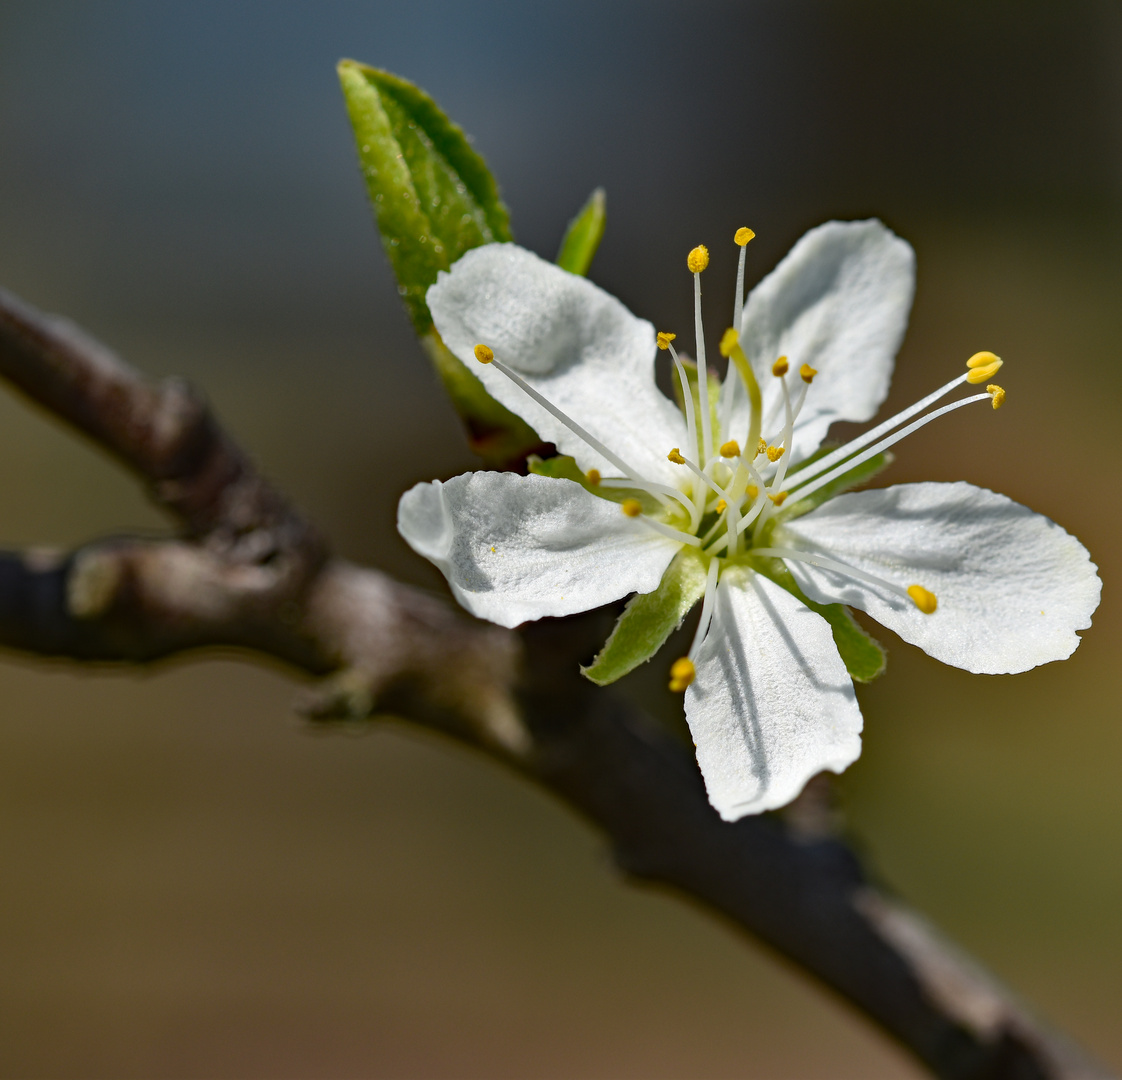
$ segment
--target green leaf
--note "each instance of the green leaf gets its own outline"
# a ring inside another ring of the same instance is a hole
[[[354,133],[362,172],[384,245],[399,284],[399,290],[415,328],[458,412],[467,424],[472,448],[493,463],[502,464],[520,459],[542,441],[523,420],[492,399],[476,376],[444,346],[432,323],[425,298],[439,271],[448,269],[465,251],[486,243],[511,239],[508,215],[492,175],[459,126],[452,122],[428,95],[408,81],[381,70],[344,59],[337,68]]]
[[[882,452],[842,474],[832,482],[823,486],[806,498],[794,503],[789,514],[777,515],[781,520],[791,520],[809,512],[839,494],[869,480],[889,466],[894,460],[894,455],[890,452]],[[787,481],[790,486],[798,482],[798,470],[788,474]],[[800,463],[800,469],[811,463],[818,456],[825,456],[822,452]],[[798,497],[796,490],[791,497]]]
[[[667,569],[657,589],[650,593],[636,595],[630,600],[603,648],[589,666],[581,669],[585,676],[598,685],[608,685],[648,660],[661,646],[670,634],[680,626],[686,615],[704,593],[706,581],[706,560],[694,547],[683,547]]]
[[[606,219],[606,195],[603,188],[596,188],[578,214],[570,222],[562,242],[556,261],[557,265],[570,272],[582,276],[586,275],[603,235]]]
[[[887,660],[885,649],[855,621],[849,608],[842,604],[823,605],[806,597],[783,562],[773,558],[756,558],[757,569],[796,597],[809,608],[823,617],[830,625],[835,644],[851,678],[859,682],[869,682],[884,672]]]
[[[450,120],[429,95],[408,81],[384,71],[349,60],[339,62],[338,73],[355,136],[362,171],[386,250],[399,282],[399,287],[419,335],[432,326],[424,295],[436,279],[437,271],[447,268],[470,248],[511,238],[508,214],[485,162],[470,145],[462,129]]]

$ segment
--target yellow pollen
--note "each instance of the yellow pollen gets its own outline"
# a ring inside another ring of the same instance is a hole
[[[679,448],[673,448],[667,456],[668,460],[676,464],[685,464],[685,459],[681,454]]]
[[[715,511],[719,514],[723,513],[727,508],[727,503],[725,499],[720,499],[717,503],[715,507]]]
[[[758,440],[756,455],[762,454],[767,451],[767,444],[765,439],[761,438]]]
[[[818,372],[809,365],[804,363],[801,367],[799,372],[800,376],[805,383],[811,384]]]
[[[730,440],[721,445],[719,452],[722,457],[727,458],[734,458],[740,456],[740,446],[736,440]]]
[[[696,670],[692,661],[685,657],[681,657],[671,665],[669,687],[672,692],[684,692],[689,685],[693,682],[696,675]]]
[[[749,484],[746,489],[746,493],[749,499],[755,499],[759,493],[759,489],[757,485]]]
[[[769,460],[774,463],[783,455],[785,448],[783,447],[769,446],[766,449],[766,454]]]
[[[494,359],[494,354],[492,350],[484,344],[480,343],[475,346],[474,351],[474,355],[479,362],[485,364],[490,364]]]
[[[929,615],[935,612],[937,605],[937,598],[934,594],[919,584],[914,584],[908,587],[907,592],[919,610],[925,614]]]
[[[625,515],[633,518],[641,515],[642,511],[642,506],[638,499],[632,498],[627,498],[621,504],[621,509]]]
[[[699,245],[691,250],[687,258],[688,269],[693,273],[699,273],[705,270],[709,263],[709,253],[707,248],[703,245]]]
[[[657,343],[659,350],[668,350],[670,342],[676,338],[676,333],[660,332],[657,335]]]
[[[601,481],[601,475],[599,470],[592,468],[586,473],[586,477],[590,486],[598,486]]]
[[[968,369],[967,382],[975,385],[984,383],[995,374],[1003,366],[1003,361],[991,352],[984,351],[975,354],[969,358],[966,365]]]
[[[780,356],[772,366],[772,374],[777,377],[782,377],[786,375],[789,369],[788,357],[784,356]]]
[[[781,506],[787,496],[787,491],[781,491],[775,494],[769,493],[768,497],[773,503],[777,507]]]
[[[990,394],[992,398],[992,406],[994,410],[998,409],[1004,404],[1006,397],[1006,391],[1001,387],[996,384],[988,384],[985,391]]]
[[[739,343],[739,339],[738,334],[735,328],[729,327],[724,333],[719,344],[719,352],[723,357],[728,358]]]
[[[734,241],[738,246],[743,247],[755,237],[754,231],[746,227],[739,227],[734,236]]]

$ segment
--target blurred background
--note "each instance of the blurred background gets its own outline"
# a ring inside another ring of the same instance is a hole
[[[343,55],[388,68],[423,85],[472,135],[501,182],[519,241],[551,258],[568,220],[596,184],[608,189],[608,229],[591,276],[660,327],[689,328],[692,302],[685,251],[708,243],[711,349],[732,301],[736,226],[755,228],[748,274],[758,280],[807,228],[825,219],[880,216],[918,250],[918,297],[888,406],[901,406],[942,382],[979,348],[1005,356],[1006,409],[959,413],[903,443],[888,480],[964,479],[1011,494],[1079,535],[1103,570],[1104,604],[1073,659],[1016,677],[977,677],[944,668],[887,634],[889,674],[862,691],[867,750],[839,785],[850,824],[883,877],[1053,1020],[1122,1068],[1122,804],[1117,601],[1122,320],[1122,14],[1110,3],[887,3],[797,0],[737,3],[149,3],[0,1],[0,282],[40,307],[69,315],[150,374],[185,373],[205,389],[232,431],[349,555],[438,590],[443,584],[394,534],[395,501],[408,484],[472,467],[456,422],[413,339],[371,221],[333,68]],[[599,837],[555,802],[463,749],[390,722],[361,738],[311,735],[289,710],[300,687],[291,674],[227,655],[137,672],[80,669],[6,655],[0,665],[0,1075],[56,1077],[918,1077],[909,1060],[848,1008],[721,923],[670,896],[621,882]],[[70,545],[113,531],[167,527],[101,455],[7,394],[0,394],[0,543]]]

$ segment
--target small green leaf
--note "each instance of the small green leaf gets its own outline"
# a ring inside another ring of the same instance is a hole
[[[586,203],[569,224],[561,245],[556,261],[557,265],[570,272],[582,276],[586,275],[603,235],[606,219],[606,195],[603,188],[597,188],[592,193]]]
[[[704,557],[694,547],[683,547],[667,569],[657,589],[650,593],[635,595],[629,602],[604,646],[591,664],[581,669],[585,676],[598,685],[608,685],[649,659],[661,646],[670,634],[680,626],[686,615],[704,593],[706,581],[706,565]]]
[[[458,125],[452,122],[428,95],[408,81],[384,71],[348,60],[339,62],[338,72],[355,136],[362,171],[386,250],[399,282],[400,290],[419,335],[432,326],[424,295],[439,271],[447,268],[470,248],[511,238],[508,215],[489,170]]]
[[[851,678],[859,682],[869,682],[884,672],[887,660],[885,649],[856,623],[849,608],[841,604],[820,605],[806,597],[783,562],[773,558],[757,558],[757,568],[776,583],[796,597],[809,608],[823,617],[830,625],[835,644]]]
[[[830,483],[823,486],[806,498],[793,504],[790,513],[780,516],[785,520],[792,520],[809,512],[839,494],[869,480],[889,466],[894,460],[894,455],[890,452],[882,452],[849,470]],[[788,474],[788,484],[792,485],[798,482],[798,470]],[[814,461],[814,457],[800,463],[799,469]],[[795,491],[792,496],[796,498],[799,492]]]

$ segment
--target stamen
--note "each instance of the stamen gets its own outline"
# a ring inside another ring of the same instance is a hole
[[[943,397],[953,389],[967,380],[967,373],[955,378],[937,390],[868,431],[798,471],[791,485],[796,486],[803,484],[833,467],[854,453],[896,427]]]
[[[992,406],[995,411],[1004,404],[1006,397],[1006,391],[1001,387],[995,384],[991,384],[986,386],[986,392],[990,394],[992,398]]]
[[[798,502],[820,488],[899,441],[928,423],[941,416],[972,403],[991,399],[989,394],[981,393],[960,400],[929,413],[853,457],[846,460],[835,469],[822,475],[794,492],[795,496],[794,502]]]
[[[998,371],[1003,365],[1003,361],[990,351],[981,351],[968,358],[967,365],[968,370],[967,381],[972,384],[979,384],[983,383]]]
[[[664,495],[655,490],[656,485],[642,477],[641,473],[634,469],[532,387],[513,370],[494,357],[492,350],[485,345],[480,344],[475,347],[475,353],[481,363],[490,363],[510,379],[534,400],[627,476],[631,478],[634,485],[649,490],[666,505],[666,499]]]
[[[746,490],[746,494],[749,499],[755,499],[759,493],[759,488],[754,484],[748,484]]]
[[[715,506],[715,510],[719,515],[726,511],[728,504],[726,500],[722,497]]]
[[[625,515],[633,518],[638,517],[642,514],[642,506],[639,500],[634,498],[627,498],[621,504],[621,510]]]
[[[620,505],[622,513],[628,517],[642,521],[645,525],[665,536],[691,546],[700,547],[702,543],[697,536],[677,529],[643,515],[641,502],[637,499],[629,498],[624,500]]]
[[[756,456],[766,453],[768,446],[766,440],[761,437],[757,442]]]
[[[673,346],[669,341],[677,335],[671,334],[660,334],[660,339],[665,338],[679,377],[683,398],[683,405],[687,427],[687,435],[691,446],[696,452],[700,452],[696,428],[695,403],[693,394],[685,368]]]
[[[661,501],[665,507],[669,505],[669,500],[676,500],[691,516],[691,521],[695,511],[695,505],[690,498],[682,492],[672,486],[653,482],[642,482],[626,477],[607,477],[600,480],[601,485],[608,488],[638,488],[650,494]]]
[[[586,473],[586,477],[590,485],[595,487],[599,485],[602,479],[599,470],[592,468]]]
[[[786,375],[789,369],[789,364],[787,356],[780,356],[772,366],[772,375],[781,378]]]
[[[766,455],[769,461],[773,463],[777,462],[783,455],[785,451],[785,447],[768,446],[766,449]]]
[[[730,440],[721,445],[719,452],[722,458],[735,458],[740,456],[740,447],[736,440]]]
[[[784,490],[777,493],[768,493],[768,499],[777,507],[781,506],[788,496],[788,492]]]
[[[701,442],[699,446],[699,461],[703,467],[710,456],[712,447],[709,382],[706,361],[703,323],[702,319],[700,274],[708,266],[709,258],[708,250],[702,244],[690,251],[687,261],[689,268],[694,276],[695,345],[698,379],[698,397],[701,415]]]
[[[734,314],[733,325],[739,333],[741,328],[743,309],[745,263],[746,253],[746,245],[755,235],[753,231],[745,226],[736,230],[734,241],[740,248],[734,305]]]
[[[667,454],[667,459],[673,463],[678,464],[685,464],[686,460],[681,454],[679,448],[674,448]]]
[[[805,551],[783,547],[754,548],[752,554],[802,562],[824,569],[833,571],[847,577],[873,585],[891,592],[905,599],[911,600],[923,609],[918,600],[912,594],[912,589],[920,589],[925,593],[921,586],[913,586],[907,590],[876,576],[828,557]],[[933,612],[935,599],[932,594],[926,593],[930,596]]]
[[[713,604],[718,578],[719,562],[715,557],[709,564],[701,614],[696,632],[688,654],[691,661],[696,655],[708,631],[713,616]]]
[[[800,368],[800,376],[805,383],[809,385],[817,374],[817,370],[812,368],[809,364],[804,363]]]
[[[670,342],[676,338],[676,334],[668,332],[658,332],[656,340],[659,349],[665,351],[670,347]]]
[[[684,692],[693,681],[696,675],[695,666],[688,657],[682,657],[675,661],[671,667],[668,687],[671,692],[679,693]]]
[[[739,337],[735,328],[729,328],[722,337],[720,347],[721,354],[732,360],[748,394],[750,406],[750,421],[748,434],[744,446],[751,446],[759,439],[762,415],[762,398],[758,383],[747,357],[739,342]]]
[[[929,615],[935,612],[937,605],[937,599],[935,595],[919,584],[913,584],[906,589],[907,593],[921,612]]]

